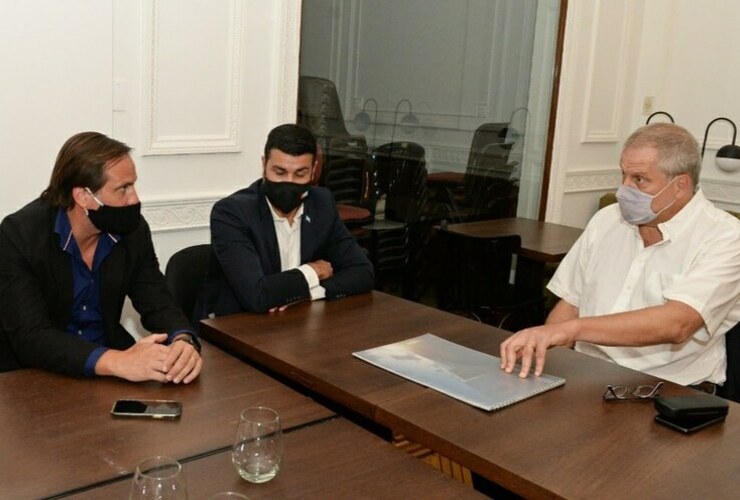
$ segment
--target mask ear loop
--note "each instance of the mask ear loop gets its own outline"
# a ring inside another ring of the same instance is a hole
[[[101,207],[105,206],[105,204],[97,198],[93,192],[87,187],[83,188],[86,190],[99,205]]]
[[[657,212],[655,212],[655,217],[657,217],[668,209],[676,203],[677,200],[674,196],[674,199],[666,206]],[[664,191],[679,177],[677,176],[676,176],[671,179],[668,184],[657,193],[653,196],[653,199],[657,198]]]
[[[95,196],[95,195],[91,190],[89,187],[84,187],[85,191],[94,199],[96,203],[98,203],[100,207],[106,206]],[[83,207],[84,212],[85,210],[85,215],[89,217],[89,211],[87,208]]]

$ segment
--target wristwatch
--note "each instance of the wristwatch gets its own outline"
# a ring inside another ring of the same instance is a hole
[[[193,346],[195,350],[199,353],[201,352],[201,345],[198,339],[194,335],[190,334],[186,334],[183,336],[181,336],[175,339],[175,341],[183,341],[188,343]]]

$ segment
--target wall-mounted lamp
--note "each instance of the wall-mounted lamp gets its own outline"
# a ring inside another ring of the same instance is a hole
[[[373,126],[372,148],[375,146],[375,139],[377,128],[378,104],[376,100],[372,98],[367,98],[364,102],[361,110],[354,118],[355,127],[360,131],[364,131],[368,129],[372,123]],[[366,110],[368,103],[374,103],[374,118],[372,121],[370,116]]]
[[[702,160],[703,158],[709,130],[714,123],[721,120],[730,123],[733,129],[732,144],[726,145],[718,149],[715,158],[715,163],[719,169],[728,172],[734,172],[740,170],[740,146],[735,145],[737,130],[736,126],[732,120],[724,117],[720,117],[711,121],[706,128],[701,153]]]
[[[508,135],[511,135],[512,142],[515,142],[526,129],[526,124],[529,112],[527,107],[522,106],[514,109],[511,114],[509,122],[507,126],[502,130],[500,135],[503,142],[505,142]],[[515,115],[520,111],[524,111],[525,113],[522,124],[522,132],[518,131],[513,125]]]
[[[408,134],[414,132],[419,123],[419,120],[417,116],[413,114],[413,110],[412,103],[407,99],[402,99],[397,104],[395,108],[391,139],[392,144],[394,141],[395,130],[397,122],[397,117],[400,107],[403,103],[407,103],[409,107],[409,112],[403,116],[400,122],[401,128],[403,132]]]
[[[371,124],[377,123],[378,104],[376,100],[372,98],[367,98],[364,102],[362,106],[362,110],[356,114],[354,120],[356,128],[361,131],[367,130]],[[371,122],[371,117],[366,111],[368,103],[373,103],[375,110],[375,120]]]
[[[661,111],[657,111],[649,115],[646,121],[645,125],[651,124],[650,123],[652,118],[658,115],[662,115],[667,116],[670,120],[670,122],[675,124],[675,122],[673,118],[669,113]]]

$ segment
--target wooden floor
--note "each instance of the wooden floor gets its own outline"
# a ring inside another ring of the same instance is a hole
[[[392,443],[393,445],[445,474],[450,477],[473,488],[472,476],[470,470],[447,458],[433,451],[407,439],[402,435],[398,434],[394,434]]]

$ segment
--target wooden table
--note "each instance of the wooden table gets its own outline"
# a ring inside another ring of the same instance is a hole
[[[740,406],[732,402],[727,422],[687,437],[653,422],[655,411],[651,402],[603,402],[601,397],[607,384],[641,385],[658,381],[653,377],[563,348],[551,349],[545,372],[566,378],[565,386],[495,412],[482,411],[382,370],[353,357],[351,353],[430,332],[462,345],[495,355],[508,332],[378,292],[335,301],[298,304],[281,313],[264,315],[244,314],[204,321],[204,336],[278,372],[333,401],[438,452],[511,491],[528,498],[736,498],[740,470]],[[663,394],[688,393],[692,390],[666,382]]]
[[[31,369],[0,374],[0,498],[24,498],[49,496],[130,475],[140,460],[157,455],[165,455],[182,459],[230,446],[233,440],[240,411],[248,406],[263,405],[277,409],[287,429],[332,417],[332,412],[209,344],[203,343],[204,369],[197,381],[188,385],[166,385],[158,383],[132,383],[112,378],[76,379]],[[171,399],[183,402],[183,417],[174,421],[114,418],[109,414],[114,401],[120,398]]]
[[[228,451],[185,463],[183,468],[190,498],[205,499],[221,490],[239,492],[251,498],[381,498],[385,499],[432,498],[484,498],[474,490],[444,475],[372,434],[343,419],[334,419],[284,434],[284,458],[282,470],[274,480],[261,484],[251,484],[240,478],[234,469]],[[130,479],[72,496],[77,500],[107,498],[126,498],[131,484]]]
[[[516,282],[537,290],[543,286],[545,266],[548,263],[557,263],[561,261],[582,233],[582,229],[558,224],[517,217],[511,218],[497,219],[447,225],[442,231],[485,239],[499,236],[515,234],[521,236],[521,247],[517,261],[516,276]]]
[[[455,224],[449,224],[444,230],[455,233],[482,238],[490,238],[503,235],[515,234],[520,236],[522,243],[519,255],[530,260],[546,263],[556,263],[562,260],[568,251],[580,236],[583,230],[579,228],[535,220],[516,217]]]

